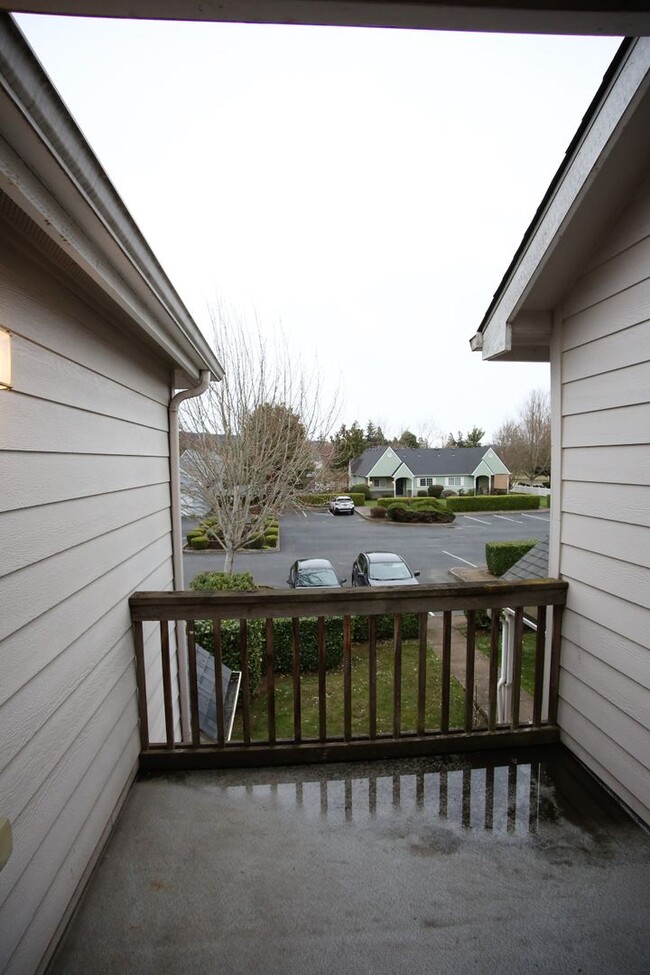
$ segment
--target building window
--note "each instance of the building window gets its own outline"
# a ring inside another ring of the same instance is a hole
[[[448,486],[461,486],[464,479],[460,476],[450,476],[446,478],[446,482]]]
[[[419,487],[426,487],[431,486],[434,482],[433,477],[419,477]]]

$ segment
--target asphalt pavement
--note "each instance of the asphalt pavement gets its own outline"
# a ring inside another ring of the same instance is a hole
[[[290,565],[297,559],[318,557],[330,559],[340,577],[350,583],[352,563],[361,551],[385,550],[398,553],[408,562],[413,571],[420,571],[420,581],[424,583],[451,582],[449,573],[452,568],[485,566],[485,542],[519,539],[540,539],[548,537],[550,511],[546,510],[526,512],[484,513],[458,516],[452,525],[402,525],[379,520],[370,520],[356,513],[352,516],[334,516],[323,510],[282,516],[280,532],[280,551],[247,551],[238,553],[235,559],[235,571],[249,571],[259,585],[286,587]],[[184,554],[185,585],[199,572],[223,569],[224,557],[218,552]]]

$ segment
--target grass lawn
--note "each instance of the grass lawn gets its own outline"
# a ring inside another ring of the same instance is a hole
[[[535,657],[536,633],[524,627],[522,646],[522,676],[521,687],[533,696],[534,690]],[[490,649],[490,636],[489,631],[477,631],[476,638],[476,645],[478,649],[484,656],[489,657]]]
[[[368,734],[368,643],[353,645],[352,656],[352,735]],[[382,641],[377,644],[377,732],[392,733],[393,689],[393,641]],[[415,731],[417,720],[417,675],[418,641],[404,641],[402,648],[401,731]],[[341,667],[328,672],[326,688],[327,706],[327,735],[334,737],[343,735],[343,673]],[[293,690],[291,677],[277,677],[275,685],[276,717],[276,735],[278,739],[293,739]],[[318,674],[302,674],[301,682],[302,735],[306,738],[318,738]],[[441,662],[429,648],[427,659],[427,688],[426,729],[439,728],[440,715]],[[267,711],[267,695],[260,692],[251,702],[251,738],[265,741],[268,736]],[[450,728],[463,726],[465,692],[459,683],[452,677],[450,705]],[[240,709],[233,729],[232,740],[242,740],[242,725]]]

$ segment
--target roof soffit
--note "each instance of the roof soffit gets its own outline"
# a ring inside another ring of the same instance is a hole
[[[86,274],[88,278],[124,312],[134,328],[158,346],[193,383],[202,369],[208,369],[216,379],[223,375],[223,369],[163,271],[15,24],[6,14],[0,17],[0,188]]]
[[[555,187],[553,194],[529,231],[517,260],[496,295],[493,305],[472,342],[474,350],[481,349],[483,357],[527,361],[547,361],[553,310],[588,259],[596,241],[621,208],[629,191],[641,177],[650,159],[650,62],[650,38],[639,38],[631,46],[595,110]]]

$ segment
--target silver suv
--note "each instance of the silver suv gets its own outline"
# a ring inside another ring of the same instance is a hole
[[[353,515],[355,510],[355,504],[349,496],[338,496],[329,501],[329,510],[333,515],[342,514],[348,514]]]

